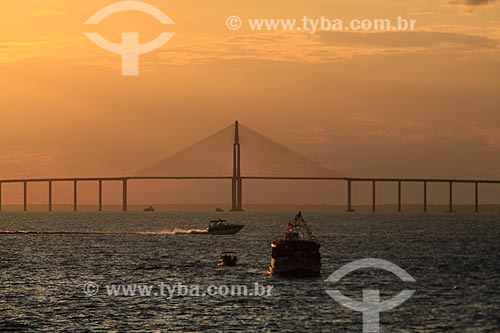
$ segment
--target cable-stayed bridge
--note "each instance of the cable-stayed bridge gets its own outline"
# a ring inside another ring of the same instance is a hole
[[[118,181],[123,185],[123,212],[128,210],[128,182],[135,180],[186,179],[224,179],[231,182],[231,211],[243,211],[243,181],[255,179],[276,180],[298,180],[341,181],[346,182],[347,211],[353,211],[352,202],[352,182],[370,182],[372,186],[372,210],[376,212],[376,184],[382,182],[397,182],[398,193],[397,198],[398,212],[402,207],[402,184],[406,182],[421,183],[423,187],[423,211],[427,212],[427,183],[447,183],[449,187],[449,211],[453,212],[453,183],[470,183],[475,185],[475,211],[479,212],[479,185],[485,183],[500,183],[500,180],[450,179],[379,178],[356,178],[344,176],[258,133],[237,122],[192,145],[131,175],[122,177],[49,178],[41,179],[8,179],[0,180],[0,212],[2,207],[2,183],[23,183],[23,207],[26,212],[28,205],[28,184],[44,182],[48,184],[48,210],[53,211],[53,182],[73,182],[73,208],[77,212],[78,204],[78,182],[98,182],[99,210],[103,210],[103,182]]]

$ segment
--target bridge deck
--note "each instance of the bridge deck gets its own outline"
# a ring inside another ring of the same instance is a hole
[[[366,177],[361,178],[355,177],[274,177],[242,176],[241,179],[252,180],[323,180],[361,182],[413,182],[446,183],[452,182],[455,183],[481,183],[500,184],[500,180],[486,179],[465,179],[443,178],[388,178]],[[117,181],[140,180],[201,180],[232,179],[232,176],[153,176],[149,177],[73,177],[51,178],[36,178],[14,179],[0,179],[0,183],[6,183],[59,182],[66,182],[107,181]]]
[[[324,181],[345,181],[347,184],[347,211],[350,212],[354,211],[352,207],[352,183],[357,182],[372,182],[372,211],[376,212],[376,183],[381,182],[395,182],[398,186],[397,203],[398,211],[402,212],[402,183],[409,182],[423,184],[423,211],[427,213],[427,183],[445,183],[449,184],[449,211],[453,213],[453,184],[458,183],[470,183],[475,184],[475,211],[479,212],[479,184],[500,184],[500,180],[482,179],[464,179],[420,178],[363,178],[341,177],[243,177],[238,177],[238,181],[247,180],[281,180]],[[228,176],[191,176],[151,176],[147,177],[134,176],[130,177],[86,177],[42,178],[10,179],[0,180],[0,212],[2,208],[2,185],[9,183],[23,183],[23,200],[24,210],[27,211],[28,205],[28,183],[48,182],[48,210],[52,211],[53,204],[52,199],[53,193],[52,182],[73,182],[73,199],[74,211],[77,211],[78,199],[77,201],[78,185],[79,182],[88,182],[93,181],[99,183],[99,211],[103,210],[103,182],[108,181],[118,181],[123,183],[123,211],[127,211],[128,207],[128,182],[132,180],[234,180],[234,177]]]

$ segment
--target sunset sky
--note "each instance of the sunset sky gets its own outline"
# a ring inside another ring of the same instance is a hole
[[[128,175],[191,144],[227,126],[237,119],[247,126],[347,176],[388,177],[500,178],[500,0],[438,0],[378,1],[358,0],[234,1],[146,0],[167,14],[176,24],[165,26],[146,14],[131,12],[114,14],[96,26],[85,26],[84,21],[114,0],[21,0],[1,2],[0,7],[0,93],[2,104],[0,111],[0,179],[17,178],[83,176],[117,176]],[[400,16],[417,20],[416,32],[255,32],[245,27],[237,31],[228,30],[224,21],[231,15],[247,18],[317,18],[322,16],[334,19],[396,18]],[[121,58],[98,47],[86,38],[84,32],[99,32],[108,39],[120,42],[122,32],[138,31],[144,43],[165,31],[177,33],[164,47],[140,57],[140,77],[121,77]],[[229,200],[229,186],[217,184],[215,194],[203,183],[200,193],[196,184],[170,184],[151,192],[146,186],[131,197],[135,202],[221,202]],[[247,197],[250,202],[275,202],[300,201],[300,196],[288,191],[290,184],[278,184],[275,192],[262,193],[256,184],[248,187]],[[325,203],[330,185],[302,184],[309,197],[308,202]],[[93,188],[83,189],[82,202],[93,202]],[[43,186],[33,200],[43,202]],[[14,195],[3,200],[8,203],[20,202]],[[146,195],[160,192],[163,200]]]

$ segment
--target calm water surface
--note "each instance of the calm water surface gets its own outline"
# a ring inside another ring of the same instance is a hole
[[[496,215],[343,214],[303,213],[320,240],[323,266],[321,278],[303,279],[281,279],[268,277],[266,273],[270,258],[270,243],[283,233],[293,213],[252,213],[222,214],[233,222],[240,222],[246,225],[240,233],[232,236],[217,236],[193,234],[165,234],[165,230],[205,228],[208,220],[219,216],[212,213],[0,213],[0,231],[38,231],[46,234],[0,234],[0,331],[71,332],[202,332],[242,332],[265,331],[288,332],[362,332],[362,315],[342,307],[326,294],[325,289],[338,289],[350,297],[361,300],[363,288],[381,289],[381,298],[390,299],[403,289],[416,289],[415,295],[401,306],[381,314],[381,332],[500,332],[500,217]],[[104,286],[111,284],[197,284],[201,286],[233,284],[253,286],[256,282],[273,287],[271,297],[206,297],[180,296],[170,299],[160,296],[142,297],[108,296]],[[382,258],[401,266],[416,279],[417,283],[403,283],[391,273],[378,270],[360,270],[349,275],[336,285],[323,282],[329,275],[345,264],[360,258]],[[236,250],[241,264],[233,268],[217,268],[218,254],[224,250]],[[100,293],[90,298],[81,290],[88,281],[101,285]],[[49,234],[62,231],[70,234]]]

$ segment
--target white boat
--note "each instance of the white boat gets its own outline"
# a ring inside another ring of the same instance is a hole
[[[241,230],[244,226],[245,225],[233,224],[227,223],[227,220],[219,219],[218,220],[214,220],[210,221],[209,226],[207,229],[208,234],[224,235],[235,234]]]

